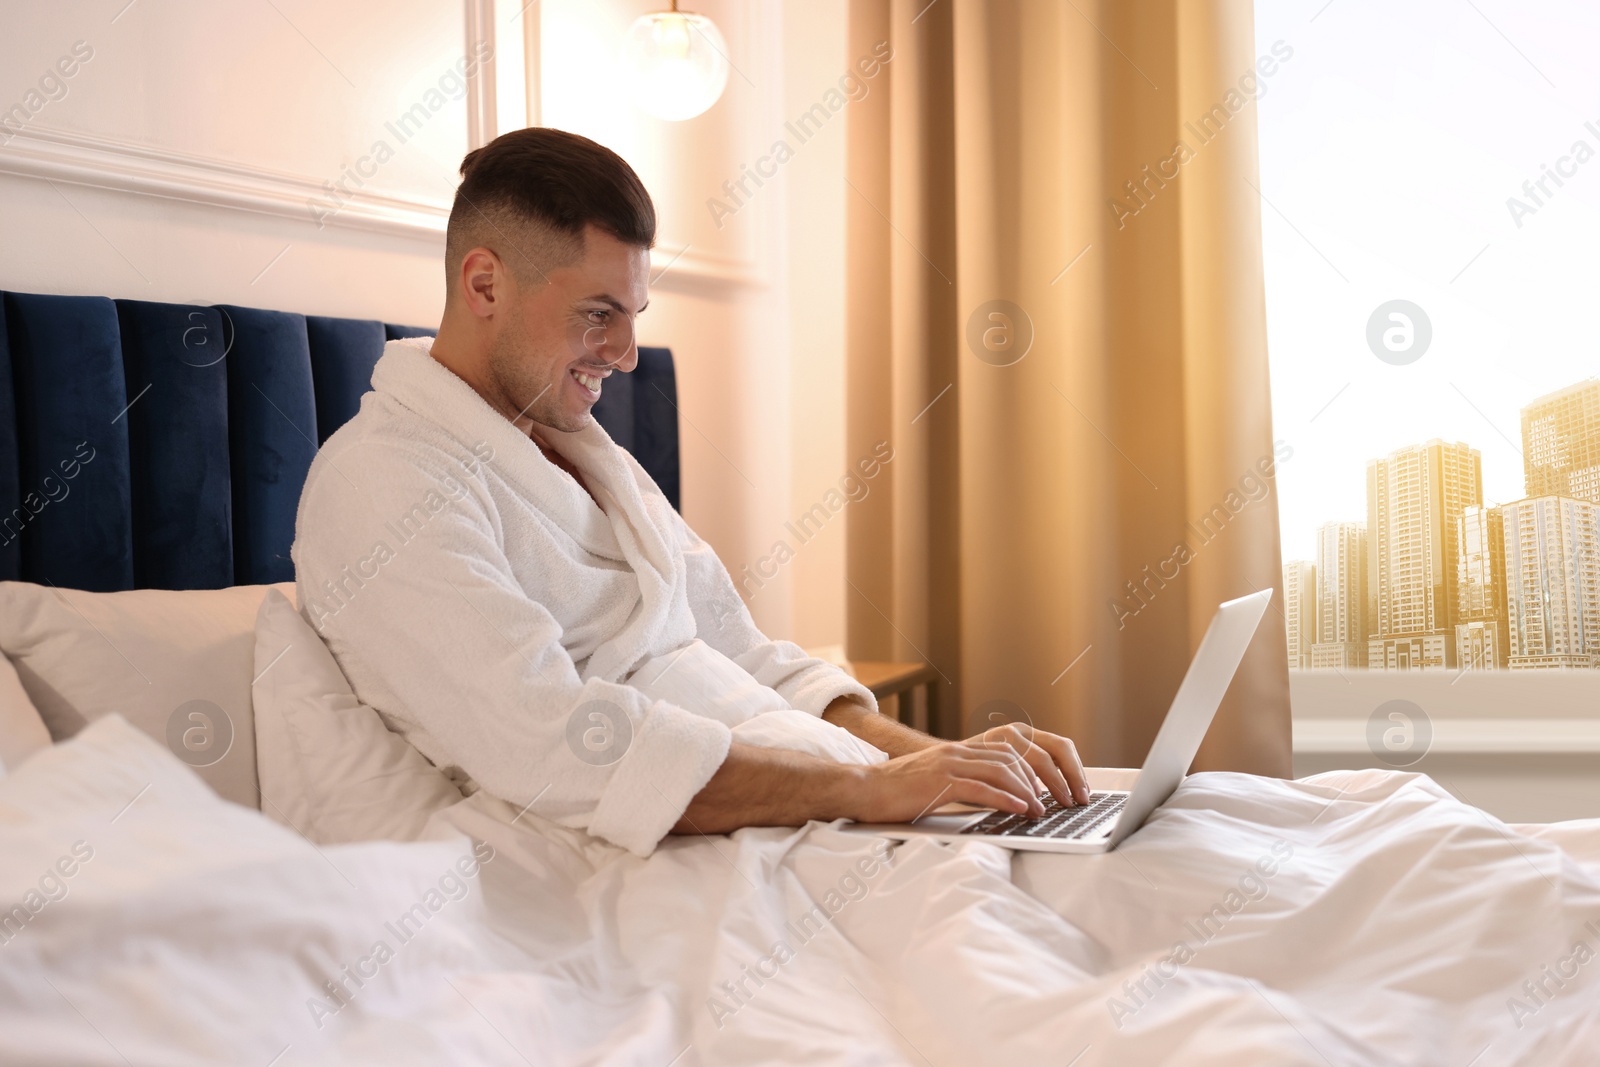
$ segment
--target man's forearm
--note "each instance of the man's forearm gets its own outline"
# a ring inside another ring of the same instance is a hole
[[[858,818],[863,796],[862,768],[783,749],[771,749],[734,742],[722,766],[689,805],[673,830],[673,834],[724,833],[745,826],[799,826],[812,819]],[[887,753],[892,758],[907,755],[938,744],[937,739],[887,718],[847,697],[835,699],[823,713],[823,718]]]
[[[827,721],[846,730],[883,751],[892,758],[916,752],[939,743],[937,739],[864,707],[858,702],[847,697],[840,697],[833,700],[821,716]]]
[[[724,833],[746,826],[800,826],[812,819],[827,821],[842,817],[855,818],[859,807],[861,768],[789,750],[759,747],[734,742],[720,768],[693,799],[672,831],[676,834]]]

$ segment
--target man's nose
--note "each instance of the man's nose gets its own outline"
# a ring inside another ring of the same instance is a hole
[[[614,368],[623,373],[630,373],[635,369],[638,363],[638,351],[636,340],[630,331],[624,342],[625,346],[619,358],[615,352],[608,349],[607,356],[608,360],[616,360],[613,364]]]
[[[606,330],[602,358],[614,369],[623,373],[633,372],[638,362],[637,344],[632,321],[620,325],[614,325]]]
[[[636,340],[631,322],[620,326],[590,327],[584,331],[583,346],[591,358],[604,362],[609,367],[627,373],[635,369],[638,360]]]

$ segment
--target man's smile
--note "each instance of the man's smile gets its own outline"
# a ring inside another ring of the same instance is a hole
[[[597,400],[600,395],[603,381],[612,371],[608,368],[589,368],[587,372],[582,369],[574,367],[569,370],[570,375],[587,396],[590,401]]]

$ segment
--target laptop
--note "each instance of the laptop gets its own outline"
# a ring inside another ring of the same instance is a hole
[[[1093,792],[1087,804],[1064,808],[1052,796],[1041,797],[1047,811],[1038,818],[961,804],[948,804],[908,824],[849,824],[841,829],[899,840],[928,837],[950,841],[984,840],[1009,849],[1085,854],[1110,851],[1141,827],[1151,814],[1172,795],[1185,776],[1271,599],[1270,589],[1220,604],[1190,665],[1131,791]]]

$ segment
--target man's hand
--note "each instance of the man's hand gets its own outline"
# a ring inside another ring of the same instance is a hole
[[[965,743],[1009,755],[1010,760],[1030,783],[1032,796],[1047,789],[1064,807],[1089,802],[1090,789],[1074,744],[1069,738],[1033,728],[1026,724],[1012,723],[993,727]],[[881,715],[848,698],[838,698],[822,714],[825,720],[845,729],[894,757],[904,757],[947,743]]]
[[[963,742],[937,742],[922,750],[863,768],[850,817],[857,821],[887,823],[912,821],[942,804],[957,802],[1035,816],[1044,814],[1031,773],[1015,752],[1003,745]]]
[[[1090,790],[1082,764],[1074,744],[1069,738],[1035,729],[1026,724],[1011,723],[994,727],[969,740],[969,744],[979,745],[1008,753],[1027,767],[1036,787],[1041,782],[1062,806],[1089,803]]]

